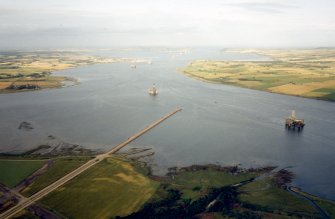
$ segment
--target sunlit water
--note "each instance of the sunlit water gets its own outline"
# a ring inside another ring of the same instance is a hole
[[[72,76],[79,79],[81,85],[58,89],[0,95],[0,151],[20,151],[33,148],[48,141],[47,136],[52,135],[63,141],[80,144],[93,149],[106,150],[119,143],[146,126],[177,107],[182,107],[183,111],[175,115],[134,142],[131,146],[153,147],[155,154],[154,159],[155,169],[158,173],[170,166],[183,166],[193,164],[219,163],[224,165],[241,164],[245,167],[265,165],[277,165],[281,167],[291,167],[297,176],[294,184],[311,193],[325,197],[335,199],[334,173],[335,161],[335,103],[268,93],[224,85],[206,83],[189,78],[178,72],[177,68],[185,66],[193,59],[240,60],[263,60],[267,58],[251,55],[222,53],[217,50],[192,50],[191,53],[178,56],[160,50],[149,50],[133,52],[117,51],[99,52],[95,54],[110,56],[148,58],[152,60],[152,65],[138,64],[136,70],[130,68],[129,64],[124,63],[92,65],[58,72],[57,74]],[[304,118],[307,124],[302,133],[285,131],[284,120],[293,108],[299,117]],[[30,122],[35,129],[30,131],[17,130],[22,121]],[[158,88],[160,93],[155,97],[148,95],[147,90],[154,82]]]

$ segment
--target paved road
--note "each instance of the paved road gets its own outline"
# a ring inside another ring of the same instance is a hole
[[[167,119],[181,110],[181,108],[177,108],[177,109],[166,115],[162,117],[158,120],[145,128],[136,134],[132,136],[125,141],[116,146],[109,151],[103,154],[98,155],[93,159],[90,160],[78,168],[61,178],[56,181],[28,198],[23,199],[15,206],[0,215],[0,219],[7,219],[12,217],[24,209],[53,191],[64,184],[80,174],[96,164],[100,162],[111,155],[115,153],[128,144],[147,132],[155,127]]]

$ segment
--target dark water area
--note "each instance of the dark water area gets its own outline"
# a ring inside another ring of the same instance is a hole
[[[58,72],[55,74],[71,76],[79,79],[80,85],[59,89],[0,95],[0,152],[17,152],[33,148],[49,141],[47,136],[52,135],[63,141],[81,145],[98,150],[106,150],[126,139],[149,124],[178,107],[184,109],[135,141],[130,146],[145,147],[152,147],[155,152],[154,161],[156,173],[162,173],[167,167],[197,164],[218,163],[224,165],[242,164],[243,167],[255,167],[265,165],[276,165],[282,167],[289,167],[296,174],[295,185],[310,193],[335,200],[335,174],[333,170],[335,166],[335,103],[263,92],[226,85],[207,83],[190,78],[180,73],[177,69],[185,66],[191,61],[197,59],[232,60],[270,60],[256,55],[227,53],[214,49],[195,49],[183,54],[165,49],[144,49],[136,51],[113,50],[93,52],[95,55],[132,58],[146,58],[152,60],[152,64],[138,64],[136,69],[131,69],[129,63],[116,63],[85,66]],[[291,110],[296,110],[298,117],[304,118],[307,124],[302,132],[288,132],[284,127],[284,119],[290,115]],[[34,130],[19,130],[18,125],[24,121],[31,123]],[[156,96],[148,95],[147,90],[155,83],[160,93]]]

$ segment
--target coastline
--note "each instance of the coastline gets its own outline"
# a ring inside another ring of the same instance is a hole
[[[207,83],[222,85],[227,85],[235,87],[247,89],[260,91],[270,93],[296,97],[310,99],[318,100],[320,101],[335,102],[335,100],[328,99],[324,99],[319,97],[311,97],[299,95],[289,94],[285,93],[275,92],[269,90],[265,90],[261,89],[253,88],[247,86],[243,86],[238,84],[222,82],[215,81],[211,80],[201,77],[196,76],[192,74],[179,69],[177,69],[177,71],[190,78]]]
[[[291,215],[295,218],[302,216],[316,216],[322,212],[328,217],[333,208],[328,206],[335,206],[333,201],[314,196],[293,187],[294,191],[314,197],[313,205],[291,194],[289,190],[293,190],[290,184],[295,174],[285,169],[278,170],[273,166],[264,166],[256,168],[243,168],[239,166],[222,166],[217,164],[195,165],[180,167],[170,167],[167,174],[163,176],[152,174],[150,164],[134,159],[123,153],[112,156],[95,168],[88,170],[51,195],[40,201],[37,206],[45,215],[58,215],[62,216],[73,215],[82,216],[81,210],[72,206],[70,201],[63,201],[71,194],[78,193],[77,187],[85,180],[85,185],[93,180],[96,182],[95,191],[99,194],[106,189],[107,182],[112,183],[122,174],[123,185],[127,187],[137,186],[142,192],[141,187],[151,193],[144,199],[139,199],[141,204],[129,209],[127,214],[117,211],[114,216],[120,216],[126,218],[149,214],[157,216],[161,213],[153,212],[146,206],[153,206],[158,209],[169,209],[177,215],[202,214],[206,212],[212,214],[217,211],[217,204],[221,201],[218,197],[233,194],[227,201],[229,208],[223,207],[228,211],[223,214],[243,215],[245,210],[252,214],[269,215]],[[60,149],[55,153],[51,152],[43,154],[37,152],[42,151],[47,151],[51,148],[41,146],[27,152],[10,156],[2,154],[0,162],[28,163],[38,161],[45,163],[37,171],[22,179],[15,189],[4,186],[0,186],[1,191],[8,197],[14,197],[14,199],[3,199],[12,201],[10,206],[16,205],[23,196],[28,197],[46,186],[58,177],[49,177],[57,170],[71,164],[71,168],[64,169],[59,177],[78,167],[99,154],[93,151],[82,149],[87,152],[77,154],[71,150],[77,148],[74,144],[64,151]],[[133,148],[129,150],[129,156],[138,153],[139,156],[150,149]],[[78,201],[84,205],[89,204],[94,196],[90,195],[90,201],[85,196],[81,195]],[[175,210],[179,203],[183,203],[185,209],[190,209],[185,212]],[[37,214],[34,210],[36,206],[34,205],[22,214]],[[140,178],[146,182],[145,186],[133,180],[133,177]],[[264,205],[263,199],[275,200],[276,204],[270,203]],[[296,206],[283,207],[288,203],[300,203]],[[123,205],[128,207],[130,199],[124,199]],[[122,196],[124,192],[121,186],[117,196]],[[115,175],[105,174],[107,169],[113,171]],[[199,203],[202,207],[195,211],[193,207]],[[136,192],[135,196],[140,198],[142,193]],[[175,195],[173,199],[169,196],[171,192]],[[101,211],[103,204],[96,211]],[[121,171],[126,171],[127,176]],[[102,172],[98,170],[102,168]]]
[[[78,79],[70,76],[56,76],[55,72],[63,70],[75,68],[81,66],[85,66],[97,64],[122,62],[125,63],[150,63],[148,59],[136,58],[104,57],[88,55],[77,51],[49,51],[45,53],[41,52],[21,52],[17,51],[14,56],[9,56],[3,55],[0,59],[0,65],[1,69],[0,76],[0,94],[14,93],[50,89],[60,88],[79,84]],[[69,84],[68,82],[74,82]]]

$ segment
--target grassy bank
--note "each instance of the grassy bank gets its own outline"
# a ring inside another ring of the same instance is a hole
[[[12,188],[14,187],[23,180],[37,170],[42,167],[45,161],[41,160],[12,160],[0,159],[0,182],[7,186],[7,187]]]
[[[252,182],[250,180],[264,173],[269,173],[271,169],[239,171],[231,171],[231,169],[221,170],[214,168],[201,167],[197,169],[193,168],[187,168],[191,171],[183,171],[160,179],[161,184],[153,196],[145,205],[141,210],[125,218],[202,218],[306,218],[319,218],[318,212],[306,201],[299,199],[287,191],[277,183],[278,177],[274,178],[266,174],[264,177]]]
[[[271,57],[273,61],[220,61],[200,60],[192,62],[185,68],[181,69],[182,72],[192,77],[211,82],[229,84],[254,89],[284,94],[335,101],[335,49],[316,50],[235,50],[232,52],[249,53],[256,53],[262,55]]]
[[[111,157],[94,166],[82,174],[44,198],[41,202],[52,209],[70,218],[112,218],[118,215],[125,216],[140,209],[145,202],[153,195],[158,185],[158,183],[151,180],[144,175],[128,162],[116,157]]]
[[[205,192],[210,188],[215,187],[221,187],[231,185],[256,177],[259,174],[255,173],[242,173],[235,175],[225,172],[221,172],[211,169],[207,170],[201,170],[193,172],[183,172],[175,176],[172,182],[172,188],[179,189],[182,193],[182,198],[193,200],[197,199]]]
[[[301,190],[297,188],[293,188],[293,190],[301,195],[306,197],[313,201],[327,213],[330,218],[335,218],[335,202],[330,200],[325,200],[307,193],[302,191]]]
[[[317,211],[304,200],[299,199],[284,189],[277,186],[273,183],[271,179],[266,178],[264,179],[258,180],[241,187],[239,190],[241,194],[240,199],[242,203],[250,208],[254,208],[256,210],[261,210],[265,212],[275,213],[288,216],[300,216],[310,218],[317,218],[318,214]]]

